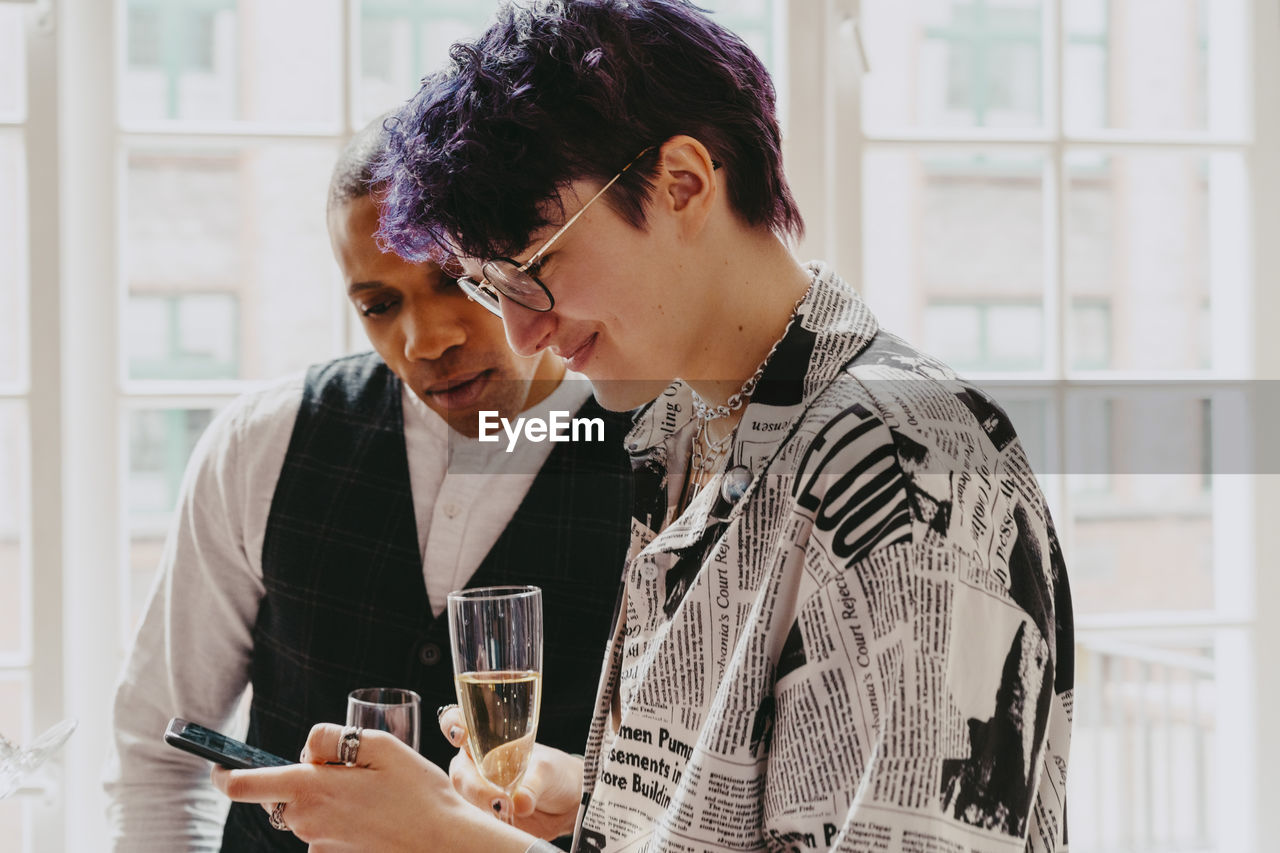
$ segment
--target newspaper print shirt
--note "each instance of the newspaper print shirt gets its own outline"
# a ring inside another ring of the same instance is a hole
[[[679,381],[642,412],[627,440],[637,478],[631,550],[586,755],[586,782],[574,845],[579,853],[718,851],[1065,851],[1064,797],[1072,704],[1072,622],[1066,575],[1052,523],[1026,456],[1005,415],[989,398],[944,366],[884,332],[849,286],[820,264],[811,264],[814,281],[747,407],[735,437],[729,467],[673,519],[694,429],[690,389]]]

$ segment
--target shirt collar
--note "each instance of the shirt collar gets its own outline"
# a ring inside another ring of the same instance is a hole
[[[835,379],[845,365],[867,346],[878,330],[877,322],[859,295],[824,263],[815,260],[805,265],[813,280],[748,403],[735,437],[734,457],[741,460],[741,445],[745,439],[759,440],[758,431],[766,433],[764,444],[775,448],[790,431],[791,426],[813,399]],[[686,427],[694,416],[692,390],[686,382],[677,378],[654,402],[641,409],[627,437],[627,447],[633,456],[646,454]]]
[[[681,486],[692,432],[693,408],[691,387],[678,379],[640,413],[626,440],[635,479],[633,518],[653,534],[662,529],[662,549],[689,547],[701,540],[714,522],[725,522],[756,488],[759,477],[795,429],[808,407],[856,355],[864,350],[878,331],[878,324],[860,297],[826,265],[814,261],[805,266],[814,280],[763,373],[735,431],[732,450],[724,469],[677,519],[674,515],[676,496]]]

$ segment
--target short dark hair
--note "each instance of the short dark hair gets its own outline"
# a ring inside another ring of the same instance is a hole
[[[340,153],[331,175],[327,199],[327,210],[370,194],[376,182],[374,170],[386,147],[388,136],[383,124],[391,114],[387,113],[368,124],[351,138]]]
[[[536,0],[502,5],[491,27],[475,41],[454,44],[446,69],[426,79],[417,95],[386,123],[388,149],[374,176],[386,186],[378,235],[382,245],[411,260],[453,254],[479,258],[510,256],[522,250],[533,232],[550,223],[548,205],[568,183],[580,179],[608,180],[641,151],[682,133],[699,139],[722,167],[730,206],[749,225],[768,225],[775,233],[799,236],[804,226],[783,171],[773,83],[760,60],[741,39],[685,0]],[[604,198],[628,222],[641,229],[658,161],[656,148],[633,166]]]

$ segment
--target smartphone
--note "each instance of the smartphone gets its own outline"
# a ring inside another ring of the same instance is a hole
[[[164,734],[164,740],[170,745],[231,769],[247,769],[290,765],[296,763],[201,726],[179,718],[172,718]]]

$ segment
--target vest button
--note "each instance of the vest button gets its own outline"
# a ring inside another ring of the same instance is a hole
[[[442,656],[440,647],[436,644],[432,642],[427,642],[422,645],[419,650],[419,658],[422,664],[428,666],[433,666],[440,662]]]

